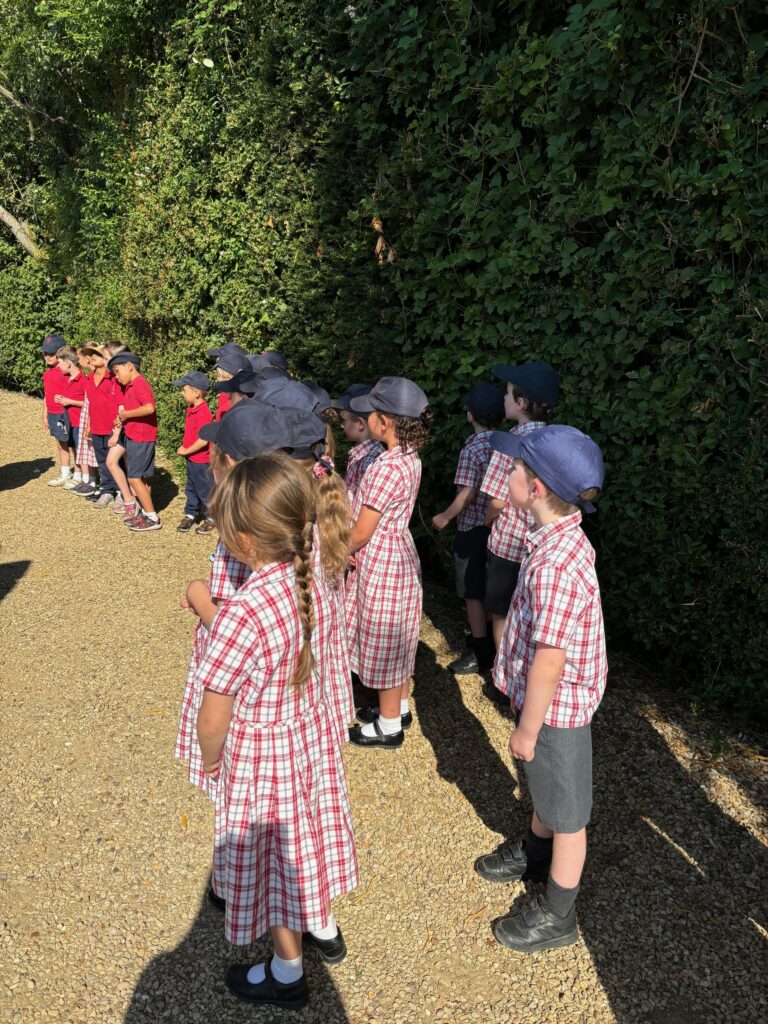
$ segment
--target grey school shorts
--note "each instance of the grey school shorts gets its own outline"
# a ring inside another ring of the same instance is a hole
[[[130,479],[147,478],[154,476],[155,442],[146,442],[134,441],[126,437],[122,442],[125,447],[126,476]]]
[[[556,832],[577,833],[590,822],[592,807],[592,754],[591,725],[574,728],[556,728],[543,724],[536,744],[534,760],[523,763],[528,786],[535,811],[542,824]]]

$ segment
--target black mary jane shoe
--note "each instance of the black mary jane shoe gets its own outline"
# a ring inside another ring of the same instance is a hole
[[[269,961],[265,965],[265,979],[256,985],[248,981],[247,975],[252,965],[244,964],[234,965],[227,970],[225,980],[228,989],[236,998],[252,1004],[273,1005],[286,1010],[297,1010],[307,1006],[309,999],[309,991],[306,979],[303,975],[297,982],[282,984],[272,977]]]
[[[404,739],[404,732],[402,728],[397,734],[389,735],[383,735],[377,717],[373,721],[376,736],[371,737],[363,734],[361,726],[355,725],[349,728],[349,739],[351,743],[360,747],[394,749],[402,746]]]
[[[356,717],[358,721],[367,724],[371,723],[378,719],[380,712],[378,708],[370,707],[361,707],[356,712]],[[408,710],[407,714],[401,715],[401,725],[403,730],[407,729],[412,725],[413,719],[412,713]]]
[[[337,935],[330,939],[319,939],[310,932],[306,932],[303,937],[307,943],[315,947],[324,961],[330,964],[337,964],[343,961],[347,955],[347,947],[340,928],[338,928]]]
[[[537,898],[521,911],[498,919],[494,922],[492,930],[496,940],[507,948],[523,953],[530,953],[566,947],[577,942],[579,935],[574,906],[564,920],[555,914],[541,897]]]
[[[209,903],[221,912],[225,912],[226,908],[226,902],[224,898],[217,895],[212,886],[209,886],[207,896]]]

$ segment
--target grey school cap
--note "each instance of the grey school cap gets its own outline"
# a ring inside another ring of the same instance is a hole
[[[275,451],[289,446],[290,426],[287,418],[283,412],[256,399],[240,402],[227,411],[220,421],[208,423],[200,427],[199,436],[205,440],[214,442],[221,450],[237,461],[259,453]]]
[[[317,396],[310,387],[300,382],[284,377],[277,377],[261,382],[255,394],[261,400],[282,409],[299,409],[309,412],[317,412],[319,401]]]
[[[66,345],[66,343],[63,335],[59,334],[52,334],[45,337],[41,346],[41,353],[48,355],[55,355],[58,349]]]
[[[349,386],[340,397],[331,401],[331,408],[347,411],[351,411],[350,401],[354,398],[359,398],[369,394],[373,388],[369,385],[356,383]]]
[[[117,354],[110,359],[107,366],[111,372],[115,366],[131,363],[135,366],[137,370],[141,370],[141,360],[137,355],[129,351],[125,351]]]
[[[250,371],[240,370],[229,380],[215,382],[215,388],[216,392],[229,394],[237,392],[245,394],[253,393],[253,389],[258,385],[260,378],[256,373]]]
[[[590,437],[573,427],[564,425],[552,425],[522,434],[510,432],[494,432],[491,437],[491,448],[511,457],[522,459],[550,490],[565,501],[577,505],[586,512],[595,512],[594,506],[580,497],[581,493],[592,488],[602,489],[604,481],[604,463],[600,448]]]
[[[318,457],[322,452],[324,446],[326,434],[326,423],[315,413],[300,409],[283,409],[289,424],[289,440],[286,446],[292,449],[291,454],[293,458],[303,458]]]
[[[260,354],[270,366],[285,372],[287,371],[287,361],[285,356],[280,352],[273,350],[268,350]]]
[[[218,368],[234,375],[241,371],[252,372],[252,368],[249,358],[245,353],[234,351],[229,351],[223,353],[218,356],[216,364]]]
[[[546,405],[553,409],[557,404],[559,399],[559,378],[556,370],[548,363],[541,361],[533,361],[515,366],[507,364],[498,364],[493,367],[493,375],[497,378],[517,385],[524,395],[533,402]]]
[[[205,374],[199,371],[190,371],[180,378],[172,382],[172,386],[178,387],[189,386],[206,393],[211,390],[211,385],[209,377]]]
[[[392,415],[418,418],[425,410],[429,403],[426,395],[419,386],[407,378],[387,376],[380,379],[367,395],[351,399],[350,408],[354,412],[369,413],[374,410]]]

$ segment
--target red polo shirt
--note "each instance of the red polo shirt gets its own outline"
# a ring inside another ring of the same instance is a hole
[[[68,380],[57,365],[45,370],[43,374],[43,383],[46,412],[51,413],[61,413],[64,409],[60,404],[54,401],[55,394],[64,394]]]
[[[74,377],[66,377],[63,373],[64,383],[64,387],[60,393],[64,397],[77,401],[83,401],[85,396],[85,391],[83,382],[84,378],[82,373],[78,372]],[[70,423],[72,427],[79,427],[80,423],[82,410],[80,406],[67,406],[66,410]]]
[[[199,432],[201,426],[212,421],[212,415],[206,402],[202,401],[197,407],[187,407],[183,440],[183,446],[188,447],[199,440]],[[186,457],[191,463],[210,463],[210,457],[209,444],[206,447]]]
[[[89,404],[90,428],[92,433],[98,435],[111,435],[118,408],[118,396],[122,405],[122,391],[118,392],[116,388],[117,382],[108,371],[97,385],[94,372],[84,380],[84,385]]]
[[[229,393],[220,392],[218,396],[217,410],[215,418],[217,422],[221,420],[222,416],[231,408],[231,394]]]
[[[151,387],[144,377],[140,374],[124,387],[124,394],[121,403],[126,410],[136,409],[146,404],[155,405],[155,399]],[[139,442],[154,442],[157,437],[157,417],[155,411],[149,415],[124,421],[124,430],[126,438]]]

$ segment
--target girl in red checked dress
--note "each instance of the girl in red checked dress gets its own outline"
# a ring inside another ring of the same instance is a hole
[[[226,901],[225,935],[232,944],[250,944],[269,928],[275,951],[270,963],[233,966],[225,980],[232,994],[248,1002],[298,1009],[309,1000],[302,959],[302,934],[325,927],[332,897],[351,891],[357,885],[358,871],[343,764],[325,694],[324,675],[330,653],[331,610],[325,589],[312,579],[315,495],[307,473],[285,454],[273,453],[248,458],[231,470],[213,493],[212,512],[224,545],[253,570],[245,586],[217,612],[196,679],[205,690],[198,720],[198,736],[206,773],[218,779],[215,818],[214,884]]]
[[[351,666],[365,686],[379,691],[379,707],[359,709],[357,717],[365,725],[350,728],[350,742],[363,747],[399,747],[404,741],[403,729],[409,725],[408,696],[418,642],[422,599],[420,564],[409,526],[421,479],[421,464],[417,451],[427,442],[428,428],[427,396],[415,383],[404,378],[382,377],[369,394],[350,401],[352,411],[367,413],[371,437],[384,443],[386,450],[367,470],[358,491],[358,514],[352,529],[350,545],[356,568],[349,581],[347,628],[351,651]]]

